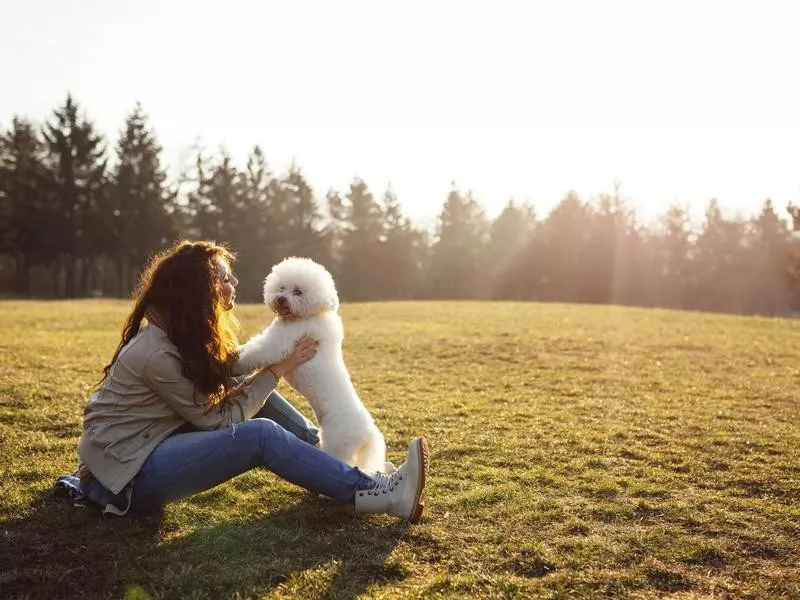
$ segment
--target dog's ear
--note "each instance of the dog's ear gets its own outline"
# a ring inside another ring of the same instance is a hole
[[[262,293],[263,302],[268,303],[269,289],[274,280],[274,267],[264,280],[263,284]]]

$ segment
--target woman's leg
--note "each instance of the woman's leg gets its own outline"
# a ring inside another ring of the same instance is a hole
[[[81,490],[87,499],[102,508],[104,514],[111,513],[109,514],[123,515],[127,512],[129,505],[129,497],[127,489],[115,494],[106,488],[98,481],[92,477],[88,481],[79,483]]]
[[[185,496],[209,489],[255,467],[263,466],[284,479],[312,491],[341,501],[353,502],[356,491],[374,487],[376,483],[374,479],[296,437],[272,420],[255,418],[231,427],[213,431],[198,431],[173,435],[161,442],[148,458],[133,482],[133,494],[131,508],[135,510],[148,510]]]
[[[290,403],[277,392],[273,391],[267,398],[264,406],[254,417],[258,418],[271,419],[302,440],[312,445],[317,445],[319,441],[319,429]]]

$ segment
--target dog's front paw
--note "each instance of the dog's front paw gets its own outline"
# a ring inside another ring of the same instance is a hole
[[[235,374],[248,373],[262,366],[259,362],[256,350],[251,346],[245,345],[238,348],[238,359],[234,367]]]

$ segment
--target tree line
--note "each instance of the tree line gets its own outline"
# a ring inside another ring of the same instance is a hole
[[[537,215],[534,205],[509,200],[500,215],[490,220],[475,195],[453,185],[444,198],[434,231],[420,229],[408,218],[391,186],[377,194],[361,178],[354,178],[348,189],[316,193],[296,163],[276,174],[261,148],[255,144],[244,165],[237,165],[227,153],[210,154],[202,148],[193,149],[191,164],[171,182],[162,159],[162,149],[143,109],[138,103],[125,121],[113,149],[71,95],[40,125],[16,116],[7,128],[0,127],[0,290],[6,294],[49,297],[128,296],[147,257],[179,237],[224,241],[238,254],[239,298],[257,302],[263,278],[271,265],[288,255],[307,256],[325,264],[335,277],[344,301],[402,299],[491,299],[607,303],[777,315],[796,311],[800,305],[800,271],[789,225],[770,200],[765,200],[759,215],[747,220],[725,218],[716,199],[709,200],[702,223],[694,227],[684,206],[672,205],[654,224],[644,225],[619,188],[586,201],[571,191],[546,215]],[[800,209],[788,206],[789,221],[800,221]]]

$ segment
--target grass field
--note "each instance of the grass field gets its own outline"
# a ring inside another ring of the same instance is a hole
[[[413,527],[387,517],[355,515],[351,508],[315,498],[263,471],[254,471],[147,518],[104,519],[94,509],[73,507],[50,489],[55,476],[72,471],[82,412],[89,388],[116,345],[127,303],[121,301],[5,302],[0,305],[0,598],[179,598],[396,598],[564,598],[635,597],[800,598],[800,322],[624,308],[500,303],[397,303],[344,305],[345,353],[354,381],[387,438],[390,460],[400,461],[409,437],[425,433],[432,446],[432,471],[424,520]],[[267,317],[262,306],[240,307],[244,337],[258,330]],[[308,405],[282,388],[307,415]]]

